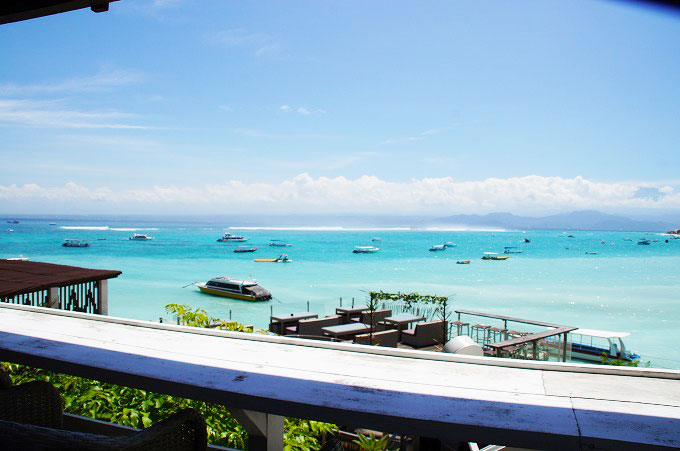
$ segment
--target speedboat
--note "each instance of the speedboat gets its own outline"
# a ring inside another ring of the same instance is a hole
[[[82,241],[77,239],[66,239],[62,245],[64,247],[70,247],[79,248],[90,247],[91,245],[92,244],[86,241]]]
[[[201,292],[212,295],[248,301],[264,301],[272,299],[271,293],[261,287],[254,281],[245,281],[233,279],[225,277],[216,277],[205,283],[195,284]]]
[[[444,244],[440,245],[435,245],[430,248],[429,251],[434,252],[438,251],[442,251],[446,250],[447,246]]]
[[[633,361],[640,358],[637,354],[627,351],[622,339],[631,334],[624,332],[615,332],[580,328],[570,332],[571,350],[571,358],[579,360],[601,362],[603,356],[609,359],[628,361]]]
[[[132,235],[134,236],[129,237],[129,240],[138,241],[140,241],[153,240],[154,238],[155,237],[143,234],[138,234],[136,233]]]
[[[352,252],[356,254],[373,253],[378,252],[380,249],[376,247],[372,246],[355,246],[355,248]]]
[[[485,252],[483,256],[480,258],[483,260],[506,260],[510,257],[508,256],[499,256],[497,253],[493,252]]]
[[[640,239],[637,243],[637,245],[649,245],[651,244],[650,240],[644,239]]]
[[[247,253],[254,252],[258,249],[254,247],[240,246],[238,248],[233,250],[234,253]]]
[[[466,260],[462,261],[457,261],[456,264],[469,264],[472,262],[469,260]]]
[[[288,258],[289,257],[285,254],[281,254],[280,256],[275,259],[254,259],[254,262],[268,262],[281,263],[285,263],[292,262],[292,260]]]
[[[520,250],[515,246],[506,246],[504,252],[506,254],[519,254],[523,252]]]
[[[292,246],[292,245],[283,240],[271,240],[269,244],[269,246],[282,247],[288,247]]]
[[[217,238],[217,242],[243,242],[247,241],[247,239],[241,236],[237,236],[230,233],[224,233],[222,237],[218,239]]]

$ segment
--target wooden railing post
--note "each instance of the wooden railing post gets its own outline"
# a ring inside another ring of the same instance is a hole
[[[108,315],[108,279],[97,280],[98,302],[98,314],[103,315]]]
[[[57,287],[49,287],[48,290],[47,296],[46,303],[45,307],[52,308],[59,308],[59,288]]]

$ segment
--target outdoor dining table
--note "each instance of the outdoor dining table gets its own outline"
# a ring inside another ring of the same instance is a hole
[[[283,315],[271,315],[271,322],[275,322],[275,324],[278,324],[278,334],[283,336],[287,325],[292,323],[297,324],[300,320],[309,319],[313,319],[318,318],[317,314],[306,312],[299,312]]]
[[[336,314],[341,316],[343,319],[343,323],[348,323],[352,317],[360,317],[361,313],[369,309],[365,306],[361,307],[336,307]]]
[[[426,318],[422,316],[404,313],[402,314],[386,317],[383,321],[387,323],[396,325],[401,339],[401,333],[403,329],[407,328],[410,323],[422,321]]]
[[[350,338],[361,333],[370,331],[370,326],[366,324],[362,323],[353,323],[347,324],[324,327],[321,329],[324,334],[336,338],[344,337],[346,338]]]

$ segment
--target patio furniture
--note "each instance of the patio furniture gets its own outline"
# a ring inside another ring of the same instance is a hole
[[[40,426],[62,428],[63,402],[57,389],[47,381],[33,381],[14,386],[6,373],[0,370],[0,379],[3,383],[0,387],[0,420],[24,423]]]
[[[462,335],[463,328],[467,329],[466,330],[465,336],[470,334],[470,326],[469,322],[457,321],[452,322],[454,323],[452,324],[456,326],[457,333],[455,334],[459,336]]]
[[[400,333],[400,340],[401,338],[401,332],[408,327],[409,324],[415,322],[424,321],[425,318],[422,316],[405,313],[393,316],[389,316],[384,319],[384,323],[394,325]]]
[[[313,318],[317,318],[319,316],[317,314],[306,312],[299,312],[295,313],[291,313],[286,315],[271,315],[270,321],[269,330],[280,335],[286,335],[286,328],[296,324],[301,320]]]
[[[373,321],[371,321],[371,311],[363,311],[360,317],[355,318],[351,318],[351,322],[358,322],[366,324],[371,324],[375,327],[380,323],[386,318],[392,315],[391,309],[386,309],[382,310],[375,310],[373,313]]]
[[[399,331],[394,329],[392,330],[388,330],[377,332],[372,333],[372,343],[371,340],[371,334],[366,334],[356,335],[354,338],[354,343],[359,344],[363,344],[380,346],[385,347],[397,347],[398,342],[399,338]]]
[[[336,338],[351,338],[356,335],[370,331],[370,326],[366,324],[360,323],[352,323],[350,324],[345,324],[333,326],[323,327],[322,330],[324,334]]]
[[[482,345],[486,344],[488,337],[489,330],[491,326],[479,324],[475,324],[472,328],[472,334],[476,342]],[[480,331],[481,333],[481,340],[480,337]]]
[[[205,450],[207,446],[207,434],[205,422],[198,411],[194,409],[184,409],[174,414],[162,421],[148,428],[127,436],[113,437],[71,431],[0,420],[0,439],[3,449],[15,450],[61,450],[118,451],[122,450],[149,451],[176,451]]]
[[[444,338],[445,333],[447,326],[447,321],[438,321],[426,322],[417,324],[414,329],[408,330],[403,330],[401,334],[401,341],[402,343],[416,348],[430,346],[442,343]]]
[[[341,317],[337,315],[333,315],[318,319],[314,319],[300,320],[296,326],[286,328],[287,334],[295,334],[306,337],[323,336],[322,327],[333,326],[341,324]]]
[[[336,314],[342,316],[342,324],[346,324],[350,322],[352,318],[360,317],[361,313],[367,310],[367,307],[363,306],[364,307],[336,307]]]

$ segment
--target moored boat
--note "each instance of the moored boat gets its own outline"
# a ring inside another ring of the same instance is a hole
[[[292,246],[292,245],[283,240],[270,240],[269,246],[280,247],[288,247]]]
[[[289,257],[285,254],[281,254],[280,256],[275,259],[254,259],[254,262],[266,262],[281,263],[285,263],[292,262],[292,260],[288,258]]]
[[[379,251],[380,249],[376,247],[372,246],[355,246],[353,253],[357,254],[370,253],[374,253]]]
[[[155,238],[152,236],[147,235],[143,234],[139,234],[135,233],[130,237],[129,236],[129,240],[138,241],[143,241],[152,240]]]
[[[75,239],[66,239],[62,245],[64,247],[70,247],[79,248],[90,247],[91,245],[92,244],[87,241],[86,241]]]
[[[523,252],[520,250],[515,246],[506,246],[504,252],[506,254],[519,254]]]
[[[446,250],[447,246],[444,244],[440,245],[435,245],[430,248],[429,249],[430,252],[442,251]]]
[[[457,247],[457,244],[451,242],[447,242],[443,245],[447,248],[450,248]]]
[[[224,233],[222,237],[216,240],[218,242],[244,242],[248,240],[242,236],[237,236],[230,233]]]
[[[249,253],[257,251],[257,248],[254,247],[240,246],[238,248],[233,250],[234,253]]]
[[[650,245],[651,243],[651,241],[647,239],[640,239],[637,243],[637,245]]]
[[[499,256],[497,253],[493,252],[485,252],[483,256],[480,258],[483,260],[506,260],[510,257],[508,256]]]
[[[218,296],[249,301],[264,301],[272,299],[271,293],[258,285],[256,281],[245,281],[223,277],[216,277],[205,283],[200,283],[196,285],[202,293]]]
[[[579,360],[601,362],[603,357],[610,359],[626,361],[633,361],[640,358],[637,354],[627,351],[624,343],[622,339],[630,335],[628,332],[615,332],[580,328],[570,332],[571,350],[571,358]]]
[[[465,260],[461,261],[457,261],[456,264],[469,264],[472,262],[469,260]]]

